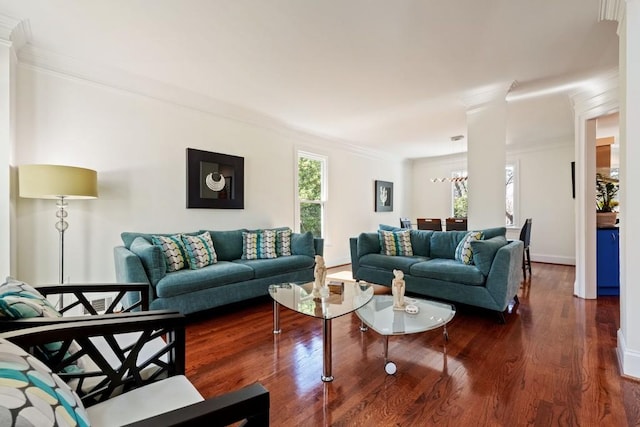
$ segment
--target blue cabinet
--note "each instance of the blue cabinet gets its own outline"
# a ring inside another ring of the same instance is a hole
[[[614,295],[619,295],[619,232],[618,228],[599,228],[597,231],[597,296]]]

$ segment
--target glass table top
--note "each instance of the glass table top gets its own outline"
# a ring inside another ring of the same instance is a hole
[[[269,286],[269,295],[279,304],[302,314],[324,319],[332,319],[353,312],[368,303],[374,295],[373,287],[365,282],[341,282],[343,285],[328,285],[314,295],[313,282],[303,284],[285,283]]]
[[[405,303],[417,305],[420,311],[416,314],[410,314],[400,310],[393,310],[393,295],[375,295],[368,304],[358,309],[356,313],[367,326],[382,335],[397,335],[417,333],[434,329],[446,325],[455,316],[455,307],[449,304],[417,298],[405,297]]]

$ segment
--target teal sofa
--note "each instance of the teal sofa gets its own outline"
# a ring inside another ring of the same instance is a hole
[[[354,279],[387,286],[391,286],[394,269],[403,270],[407,293],[479,307],[499,312],[501,320],[504,321],[503,313],[515,299],[522,280],[522,265],[523,245],[522,241],[508,241],[505,236],[506,228],[498,227],[482,230],[484,239],[471,242],[473,263],[469,265],[455,259],[455,253],[459,243],[467,236],[467,231],[447,231],[409,230],[413,256],[389,256],[381,253],[381,245],[378,232],[366,232],[350,239],[352,270]],[[387,225],[387,230],[401,230]]]
[[[243,254],[243,232],[250,231],[245,229],[224,231],[204,230],[181,234],[194,235],[209,231],[217,257],[216,263],[197,269],[186,268],[167,273],[167,263],[161,247],[152,243],[152,236],[170,236],[178,233],[164,233],[160,234],[125,232],[121,234],[123,245],[114,248],[114,253],[116,276],[118,282],[140,282],[149,284],[150,309],[170,309],[189,314],[261,296],[268,295],[268,285],[285,282],[306,282],[314,280],[315,255],[323,255],[323,240],[315,237],[310,233],[291,233],[291,255],[268,259],[241,259]],[[129,299],[136,300],[138,295],[129,295]]]

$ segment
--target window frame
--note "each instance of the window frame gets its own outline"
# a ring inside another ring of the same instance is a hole
[[[326,208],[328,197],[328,157],[324,155],[319,154],[304,150],[296,150],[294,173],[295,179],[295,185],[294,192],[295,198],[294,229],[297,233],[301,232],[300,226],[301,222],[301,214],[300,207],[301,203],[314,203],[320,205],[321,218],[320,237],[326,240],[326,231],[327,227],[326,220]],[[309,200],[301,199],[299,195],[299,163],[301,158],[305,158],[314,161],[320,162],[320,187],[320,200]]]

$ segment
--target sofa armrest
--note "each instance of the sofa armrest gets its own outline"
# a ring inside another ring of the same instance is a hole
[[[180,426],[194,425],[225,426],[240,421],[245,421],[244,426],[269,426],[270,393],[259,383],[255,383],[241,389],[166,413],[130,424],[127,426],[136,427]]]
[[[117,282],[124,283],[146,283],[150,285],[151,282],[145,270],[141,260],[137,255],[125,247],[123,246],[116,246],[114,249],[114,255],[116,278]],[[140,299],[140,295],[134,292],[126,296],[130,305],[132,302]],[[147,291],[151,301],[155,298],[155,292],[152,286],[149,286]]]
[[[324,239],[322,238],[314,237],[314,244],[315,254],[318,255],[323,255],[324,245]]]
[[[488,275],[486,285],[487,289],[494,299],[505,309],[512,298],[517,294],[522,278],[522,269],[521,265],[523,252],[523,242],[519,240],[515,240],[500,248],[496,253]]]

